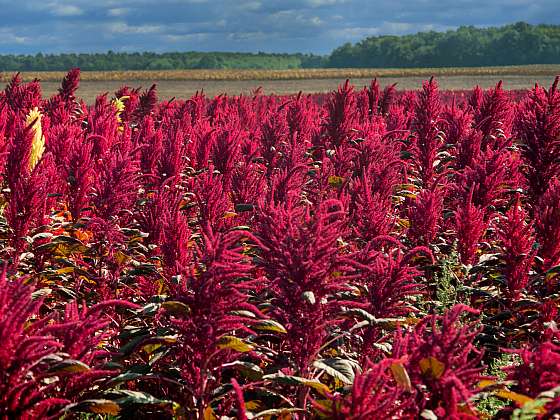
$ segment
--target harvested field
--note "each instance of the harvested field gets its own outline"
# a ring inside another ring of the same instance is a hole
[[[548,76],[560,73],[560,65],[528,65],[524,66],[470,67],[428,68],[346,69],[302,69],[280,70],[179,70],[159,71],[116,71],[82,72],[82,81],[119,81],[142,80],[171,80],[175,81],[194,80],[203,81],[216,80],[220,81],[227,80],[233,81],[278,80],[340,79],[348,78],[357,79],[365,78],[370,79],[376,77],[380,78],[407,77],[454,76]],[[64,76],[65,72],[23,72],[22,76],[23,80],[28,81],[37,78],[45,82],[50,81],[60,81]],[[1,81],[10,81],[11,73],[2,73],[0,77]]]
[[[289,94],[301,91],[305,93],[328,92],[336,89],[342,79],[328,79],[270,80],[171,80],[155,77],[151,79],[104,80],[94,81],[88,79],[88,73],[85,72],[77,94],[90,104],[97,95],[103,92],[113,92],[123,85],[148,87],[153,83],[157,83],[159,98],[168,99],[174,97],[183,99],[191,97],[196,91],[204,90],[209,97],[224,93],[231,95],[249,94],[257,88],[262,86],[264,93],[275,94]],[[442,90],[457,90],[468,89],[477,84],[484,88],[494,86],[499,80],[504,79],[504,88],[513,90],[522,89],[529,89],[537,82],[542,85],[547,85],[554,79],[554,73],[548,74],[516,75],[452,76],[446,75],[436,76]],[[417,89],[429,75],[423,75],[402,77],[380,77],[379,80],[382,85],[397,83],[398,89]],[[44,95],[51,95],[56,92],[60,85],[60,81],[47,81],[42,83]],[[352,78],[352,82],[358,87],[369,85],[371,78]]]

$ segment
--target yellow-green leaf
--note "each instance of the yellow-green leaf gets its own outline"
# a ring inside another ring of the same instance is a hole
[[[209,406],[205,408],[203,413],[204,419],[205,420],[217,420],[217,418],[213,410],[210,406]]]
[[[260,409],[262,406],[262,401],[258,400],[253,400],[245,402],[245,407],[247,410],[254,411]]]
[[[142,347],[142,349],[145,353],[149,355],[151,354],[161,347],[162,347],[163,344],[159,343],[155,343],[153,344],[148,344]]]
[[[477,384],[478,388],[483,389],[492,386],[497,385],[498,383],[497,381],[489,380],[482,380]]]
[[[179,301],[167,301],[162,304],[162,307],[168,312],[173,315],[187,315],[191,312],[189,306]]]
[[[397,362],[392,363],[390,367],[393,376],[398,384],[403,388],[408,391],[412,391],[412,386],[410,378],[407,371],[402,362]]]
[[[76,373],[88,371],[90,370],[90,367],[84,363],[78,360],[74,360],[68,359],[70,360],[65,360],[57,364],[50,369],[49,368],[49,372],[54,373],[63,373],[61,372],[70,373]]]
[[[253,327],[254,329],[264,331],[271,331],[280,333],[285,334],[287,333],[286,329],[279,323],[273,320],[263,320],[256,323]]]
[[[89,407],[88,408],[90,412],[97,414],[106,414],[115,416],[119,414],[120,410],[120,406],[116,403],[110,400],[96,400],[98,401],[93,401],[89,403]]]
[[[307,380],[303,382],[304,384],[305,385],[316,390],[323,395],[325,395],[330,392],[330,390],[328,386],[318,381],[311,380]]]
[[[58,274],[66,274],[74,272],[75,268],[76,267],[65,267],[63,268],[57,269],[55,273]]]
[[[343,177],[333,175],[328,177],[328,183],[330,186],[337,187],[341,187],[345,180]]]
[[[522,406],[527,403],[533,402],[534,400],[533,398],[505,389],[501,389],[503,390],[497,390],[495,394],[500,397],[517,403],[521,406]]]
[[[439,379],[443,374],[445,370],[445,364],[436,359],[435,357],[429,356],[429,357],[421,359],[419,363],[420,369],[423,374],[434,379]]]
[[[247,343],[241,339],[237,337],[231,336],[224,336],[219,339],[217,344],[219,349],[231,349],[240,352],[247,352],[253,350],[254,348],[252,345]]]

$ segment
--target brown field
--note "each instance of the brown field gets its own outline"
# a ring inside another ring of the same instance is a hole
[[[308,79],[306,80],[285,80],[265,81],[259,80],[237,81],[184,81],[154,80],[158,87],[158,96],[163,99],[169,99],[173,97],[182,99],[191,97],[198,90],[203,89],[208,96],[213,96],[223,93],[231,95],[244,94],[249,94],[258,87],[262,87],[264,93],[291,94],[301,91],[305,93],[326,92],[336,89],[343,79]],[[441,76],[437,78],[441,89],[452,90],[470,89],[477,84],[485,88],[495,85],[503,77],[505,89],[527,89],[533,86],[535,82],[547,86],[553,81],[554,75],[540,76],[529,76],[507,75],[503,76]],[[81,97],[88,103],[92,103],[97,95],[106,92],[111,94],[124,84],[135,87],[148,88],[153,81],[139,80],[131,80],[127,81],[82,81],[77,95]],[[411,77],[389,78],[379,78],[382,85],[396,83],[399,89],[418,89],[425,77]],[[59,82],[42,82],[44,95],[52,95],[59,88]],[[358,88],[370,83],[370,78],[350,79]]]
[[[91,103],[98,94],[105,92],[112,93],[123,85],[148,88],[152,83],[157,83],[160,99],[186,98],[203,89],[209,96],[225,93],[232,95],[239,94],[249,94],[258,87],[262,87],[265,93],[286,94],[301,92],[307,93],[332,91],[345,79],[349,78],[358,87],[369,84],[372,78],[377,77],[383,85],[397,83],[400,89],[416,89],[421,86],[422,81],[433,75],[438,79],[441,89],[452,90],[468,89],[478,84],[482,87],[490,87],[502,79],[506,89],[526,89],[537,83],[547,85],[551,83],[555,75],[560,73],[560,65],[536,65],[530,66],[490,67],[476,68],[392,69],[325,69],[281,70],[204,70],[158,71],[86,72],[82,72],[82,81],[78,93],[86,102]],[[44,93],[51,96],[56,90],[65,72],[36,72],[34,73],[22,73],[24,80],[41,79]],[[10,79],[12,73],[1,73],[0,78],[4,83]]]
[[[465,76],[542,75],[560,74],[560,65],[530,65],[526,66],[474,67],[434,68],[410,68],[364,69],[303,69],[281,70],[183,70],[161,71],[118,71],[96,72],[82,72],[83,81],[106,81],[111,80],[118,81],[141,80],[197,80],[201,81],[216,80],[246,81],[265,80],[335,79],[354,78],[354,79],[380,77],[428,77],[432,75],[437,76]],[[38,78],[44,81],[57,81],[63,77],[64,72],[27,72],[21,74],[26,81]],[[11,73],[2,73],[0,77],[1,81],[7,81],[11,77]]]

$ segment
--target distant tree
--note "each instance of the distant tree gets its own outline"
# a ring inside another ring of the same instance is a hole
[[[328,67],[409,67],[511,65],[560,63],[560,25],[529,25],[525,21],[497,28],[476,28],[472,26],[463,26],[454,31],[440,32],[426,32],[401,36],[383,36],[369,37],[354,44],[347,43],[334,50],[327,60]]]

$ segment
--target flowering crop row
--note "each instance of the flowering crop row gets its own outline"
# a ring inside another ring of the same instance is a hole
[[[381,89],[376,81],[359,91],[347,82],[330,95],[204,97],[158,102],[155,86],[145,91],[124,87],[111,98],[102,94],[91,107],[74,97],[80,77],[78,69],[68,72],[57,95],[43,100],[39,82],[23,83],[16,75],[0,95],[1,256],[5,266],[0,281],[0,418],[84,418],[88,415],[158,418],[238,419],[551,418],[560,412],[559,286],[560,282],[560,96],[556,85],[513,94],[499,84],[486,92],[478,88],[460,95],[439,91],[435,80],[426,81],[418,92],[397,92],[394,85]]]

